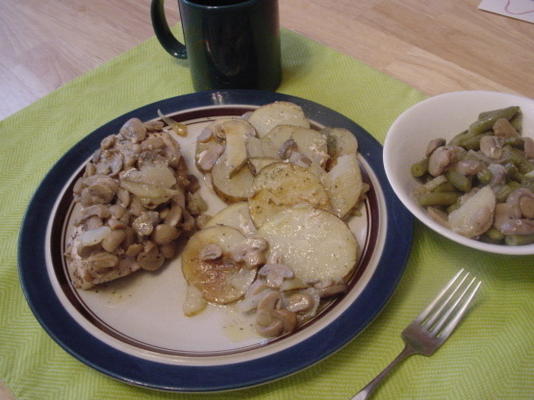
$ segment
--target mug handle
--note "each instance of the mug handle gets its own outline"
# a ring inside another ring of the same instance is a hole
[[[164,0],[151,0],[151,17],[152,23],[156,36],[160,43],[168,53],[177,58],[182,59],[188,58],[185,45],[181,43],[175,38],[170,29],[167,22],[164,11]]]

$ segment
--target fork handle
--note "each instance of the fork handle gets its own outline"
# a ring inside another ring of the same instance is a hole
[[[363,400],[368,399],[379,385],[384,378],[394,369],[396,365],[400,363],[410,356],[416,353],[412,347],[405,345],[404,349],[399,353],[397,357],[372,380],[359,392],[355,396],[350,399],[353,400]]]

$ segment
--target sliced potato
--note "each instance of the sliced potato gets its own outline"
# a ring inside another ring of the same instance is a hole
[[[247,149],[246,145],[248,137],[240,132],[235,130],[232,130],[227,132],[225,139],[226,139],[225,151],[225,159],[229,172],[229,176],[233,176],[239,169],[243,167],[247,160]]]
[[[363,189],[363,185],[361,173],[358,161],[355,154],[347,154],[338,157],[335,164],[329,172],[324,176],[323,183],[328,193],[334,213],[340,218],[345,218],[349,213],[358,203],[361,197]]]
[[[270,141],[261,139],[256,137],[249,137],[247,143],[247,156],[250,158],[265,158],[263,157],[272,158],[277,158],[277,151],[273,145]]]
[[[231,169],[227,163],[225,154],[223,154],[215,164],[211,172],[212,178],[212,183],[215,191],[222,199],[228,202],[235,202],[247,199],[252,192],[252,185],[254,177],[248,167],[249,166],[244,166],[231,176],[230,175]]]
[[[327,146],[327,140],[324,135],[315,130],[306,128],[294,127],[291,137],[296,143],[298,147],[298,151],[304,154],[308,158],[322,167],[325,165],[329,157]]]
[[[257,132],[259,137],[263,137],[273,128],[278,125],[291,125],[309,127],[309,122],[305,116],[301,107],[293,103],[282,101],[278,101],[260,107],[253,112],[247,120],[253,125]]]
[[[250,217],[249,210],[247,202],[240,202],[229,205],[217,213],[208,221],[205,228],[218,225],[223,225],[235,228],[242,232],[244,234],[250,234],[256,231],[255,227]]]
[[[348,154],[357,154],[358,150],[358,143],[356,137],[349,130],[342,128],[325,128],[320,132],[327,138],[328,146],[328,154],[334,159],[340,156]]]
[[[355,266],[358,257],[359,249],[356,239],[346,224],[331,213],[314,208],[308,205],[302,205],[288,208],[273,216],[258,230],[258,234],[265,238],[269,243],[269,252],[280,255],[283,263],[289,266],[294,272],[296,277],[307,283],[311,283],[319,281],[338,280],[345,278]]]
[[[288,163],[280,162],[265,166],[254,179],[252,190],[252,194],[249,200],[249,209],[251,217],[257,227],[262,226],[266,220],[283,209],[297,204],[304,203],[310,204],[318,208],[330,210],[331,207],[327,193],[320,181],[319,177],[308,169]]]
[[[215,142],[221,145],[224,150],[229,176],[233,176],[246,162],[247,156],[247,142],[250,137],[255,137],[256,133],[254,127],[246,121],[240,118],[234,118],[232,119],[219,119],[206,126],[201,135],[207,138],[202,137],[197,138],[195,159],[200,170],[204,170],[199,164],[201,158],[214,147]]]
[[[295,127],[290,125],[278,125],[268,132],[265,136],[261,138],[262,142],[270,144],[275,152],[275,157],[280,158],[278,152],[283,144],[292,137],[293,132]]]
[[[201,293],[203,298],[208,301],[219,304],[228,304],[241,298],[255,278],[256,273],[255,269],[246,269],[226,256],[233,248],[243,242],[245,238],[243,234],[234,228],[219,225],[203,229],[194,234],[189,240],[182,254],[182,268],[184,276],[188,283],[196,287]],[[220,259],[207,261],[200,258],[201,251],[209,244],[215,244],[221,247],[223,255]]]
[[[280,162],[280,159],[274,158],[263,157],[260,157],[256,158],[249,158],[248,163],[249,161],[249,166],[253,175],[257,175],[263,168],[271,164],[278,162]]]

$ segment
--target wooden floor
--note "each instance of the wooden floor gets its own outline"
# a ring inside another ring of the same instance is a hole
[[[279,0],[281,25],[355,57],[373,67],[391,75],[430,95],[450,91],[466,89],[489,89],[518,93],[534,98],[534,24],[477,10],[478,0]],[[0,7],[0,91],[0,120],[22,108],[74,78],[94,68],[147,39],[153,35],[149,14],[149,0],[92,0],[2,0]],[[179,21],[175,0],[166,2],[170,23]]]
[[[279,0],[281,25],[350,55],[377,69],[393,76],[430,95],[451,91],[469,89],[487,89],[517,93],[534,98],[534,24],[477,10],[479,0]],[[0,0],[0,120],[19,110],[78,76],[96,67],[149,38],[153,35],[149,14],[150,0]],[[170,24],[178,22],[176,0],[166,2]],[[4,377],[0,377],[0,399],[11,398],[1,381]]]

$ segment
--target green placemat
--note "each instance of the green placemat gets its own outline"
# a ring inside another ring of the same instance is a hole
[[[99,373],[67,354],[45,333],[29,310],[19,286],[16,253],[18,232],[24,212],[36,187],[55,161],[84,136],[106,122],[137,107],[165,98],[192,92],[187,66],[169,57],[153,38],[97,69],[77,79],[0,123],[0,217],[0,381],[4,381],[18,399],[131,399],[136,398],[171,399],[345,399],[365,384],[403,349],[399,333],[460,267],[466,267],[481,277],[485,285],[478,304],[445,346],[430,358],[415,356],[403,364],[385,383],[377,393],[375,399],[534,399],[534,257],[508,257],[491,255],[464,248],[440,237],[416,222],[413,247],[405,275],[387,307],[367,329],[342,350],[317,365],[279,381],[250,389],[219,394],[193,395],[156,392],[129,386]],[[312,100],[331,108],[354,120],[382,142],[388,127],[401,112],[424,97],[421,93],[353,59],[288,31],[282,34],[284,79],[278,91]]]

